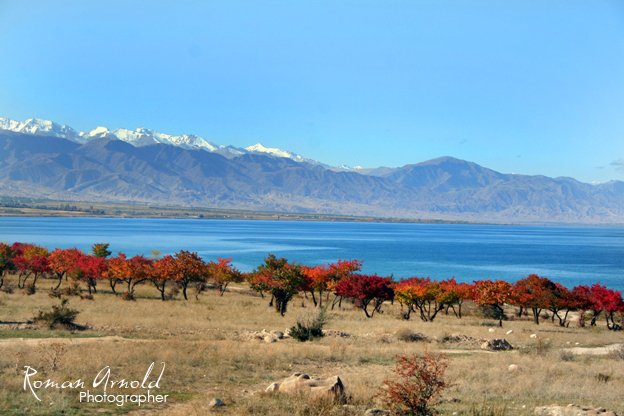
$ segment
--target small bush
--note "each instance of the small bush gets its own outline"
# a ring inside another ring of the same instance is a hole
[[[180,293],[180,289],[179,289],[176,284],[169,289],[165,295],[165,299],[167,300],[171,300],[175,299],[178,294]]]
[[[67,299],[63,299],[60,305],[53,305],[51,311],[44,311],[40,310],[37,316],[33,318],[34,323],[44,324],[53,329],[59,326],[69,329],[73,329],[78,326],[73,322],[79,313],[79,310],[71,309],[67,306],[68,301]]]
[[[486,304],[479,306],[479,315],[485,318],[499,321],[500,320],[508,320],[508,316],[500,311],[500,310],[493,305]]]
[[[135,301],[136,299],[134,296],[133,292],[125,292],[122,296],[122,300],[131,301]]]
[[[80,285],[78,281],[74,280],[70,285],[69,287],[65,288],[62,292],[63,295],[68,296],[80,296],[81,292],[80,287]]]
[[[291,337],[301,342],[323,337],[323,327],[328,321],[326,313],[326,308],[322,308],[317,314],[312,315],[308,314],[306,317],[298,319],[296,326],[291,327],[290,332]]]
[[[2,292],[9,294],[13,294],[13,287],[9,285],[6,285],[1,288]]]
[[[48,296],[51,298],[56,298],[60,299],[61,298],[63,293],[61,291],[53,289],[52,289],[48,292]]]
[[[445,388],[450,386],[444,379],[444,374],[448,365],[448,360],[444,354],[434,355],[425,350],[424,356],[415,355],[409,356],[396,355],[397,365],[392,371],[397,378],[385,380],[377,396],[387,405],[395,409],[399,412],[406,412],[413,415],[426,416],[435,414],[432,406],[435,400]]]
[[[563,351],[560,352],[560,360],[563,361],[569,362],[574,361],[575,357],[575,356],[572,352],[563,350]]]
[[[36,292],[36,288],[34,284],[30,284],[26,286],[26,292],[25,290],[26,295],[31,296],[29,295],[34,295]]]

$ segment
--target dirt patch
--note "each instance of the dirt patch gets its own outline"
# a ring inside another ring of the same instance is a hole
[[[607,355],[612,353],[619,349],[624,347],[624,344],[613,344],[608,346],[600,347],[579,347],[567,348],[563,350],[576,355]]]
[[[88,338],[20,338],[0,339],[0,347],[5,347],[17,345],[21,346],[26,345],[38,346],[44,344],[50,344],[54,343],[72,345],[95,343],[122,342],[141,342],[145,340],[128,339],[118,336],[104,336],[106,337]]]

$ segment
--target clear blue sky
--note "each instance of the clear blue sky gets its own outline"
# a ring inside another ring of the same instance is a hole
[[[44,1],[0,0],[0,116],[23,120],[36,116],[87,131],[101,125],[112,129],[146,127],[168,134],[194,133],[220,144],[246,146],[260,142],[266,146],[283,148],[333,165],[398,166],[447,155],[472,161],[502,172],[570,176],[585,182],[624,179],[624,2],[595,0],[391,1],[144,1]]]

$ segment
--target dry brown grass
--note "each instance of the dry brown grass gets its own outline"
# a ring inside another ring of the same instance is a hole
[[[478,317],[469,306],[462,320],[441,314],[433,323],[400,320],[399,305],[384,304],[384,313],[370,319],[344,301],[342,310],[329,311],[330,321],[327,327],[352,334],[349,338],[326,337],[318,341],[302,343],[291,340],[270,343],[243,340],[244,331],[283,330],[294,325],[300,314],[311,309],[304,299],[295,299],[284,318],[268,307],[269,299],[255,296],[239,285],[222,297],[211,291],[200,295],[199,301],[178,299],[164,302],[157,299],[157,292],[147,285],[140,287],[137,301],[125,301],[107,292],[107,286],[102,282],[93,302],[71,297],[69,306],[81,310],[76,323],[88,324],[91,329],[74,335],[61,330],[6,330],[13,325],[1,324],[0,338],[120,335],[130,341],[67,344],[53,371],[50,364],[51,343],[40,345],[17,341],[0,343],[0,412],[19,414],[26,409],[34,413],[86,413],[101,409],[113,412],[139,410],[134,406],[88,405],[79,403],[77,390],[40,390],[42,403],[23,390],[23,366],[28,365],[44,373],[44,377],[60,381],[81,378],[88,383],[107,364],[117,378],[141,379],[150,363],[167,362],[159,393],[170,395],[167,405],[149,405],[149,413],[183,414],[209,414],[208,402],[217,396],[228,404],[214,413],[279,415],[362,414],[366,408],[380,406],[373,396],[394,363],[394,355],[421,352],[426,347],[432,352],[446,350],[451,360],[447,373],[453,385],[443,396],[458,398],[460,402],[446,402],[436,406],[443,414],[502,414],[500,408],[508,415],[531,415],[535,406],[554,403],[565,404],[572,403],[600,406],[622,413],[624,409],[621,393],[624,382],[624,361],[614,355],[562,357],[562,350],[572,346],[601,346],[622,342],[622,334],[608,331],[604,328],[561,328],[547,320],[538,326],[527,320],[507,321],[493,333],[489,332],[488,320]],[[346,387],[350,407],[324,402],[311,402],[305,397],[267,396],[263,392],[267,385],[295,372],[303,372],[317,376],[340,375]],[[0,321],[25,322],[39,310],[60,302],[48,297],[46,289],[53,281],[41,281],[36,295],[0,293]],[[400,341],[393,334],[409,330],[440,340],[451,334],[462,334],[476,338],[505,338],[518,349],[509,352],[485,353],[476,346],[446,342]],[[509,364],[518,364],[520,371],[508,372]],[[529,338],[536,332],[540,340]],[[504,333],[513,328],[513,335]]]

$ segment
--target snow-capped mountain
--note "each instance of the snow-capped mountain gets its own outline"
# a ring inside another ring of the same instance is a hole
[[[138,128],[134,130],[119,128],[112,131],[105,127],[100,126],[88,132],[78,132],[70,127],[58,124],[48,120],[33,118],[21,122],[7,118],[0,118],[0,129],[42,136],[49,136],[63,138],[82,144],[86,143],[94,139],[103,138],[122,140],[136,147],[141,147],[159,143],[172,145],[188,149],[201,149],[220,154],[228,158],[232,158],[248,153],[257,153],[266,154],[276,157],[288,158],[298,162],[305,162],[316,165],[327,166],[317,161],[288,151],[275,148],[268,148],[259,143],[243,149],[232,146],[219,145],[198,136],[190,134],[175,136],[157,132],[146,128]]]
[[[17,132],[42,136],[49,136],[63,138],[78,142],[82,133],[80,133],[68,126],[64,125],[62,126],[51,121],[34,118],[29,119],[24,122],[17,121],[7,118],[0,118],[0,129],[8,130]]]
[[[291,159],[297,162],[306,162],[312,164],[322,164],[315,160],[303,157],[303,156],[287,151],[282,150],[277,148],[268,148],[259,143],[256,144],[245,148],[244,150],[249,153],[257,153],[268,154],[273,156]]]

